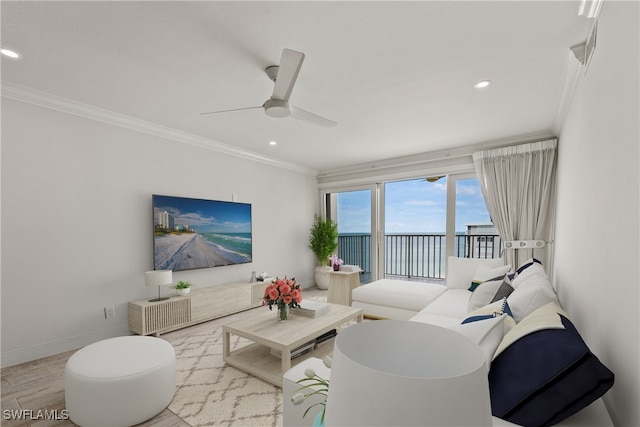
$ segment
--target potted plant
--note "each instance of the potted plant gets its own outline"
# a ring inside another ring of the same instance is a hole
[[[175,289],[179,295],[185,295],[189,293],[192,285],[190,282],[181,280],[176,283],[176,284],[171,287]]]
[[[304,411],[303,419],[311,409],[316,406],[321,406],[321,410],[316,416],[313,422],[313,426],[324,426],[324,422],[326,409],[326,403],[329,390],[329,379],[325,379],[316,374],[315,370],[308,367],[305,371],[305,378],[295,381],[302,386],[295,390],[291,400],[294,405],[300,405],[308,398],[314,396],[323,396],[321,401],[314,403]],[[332,366],[332,360],[330,356],[324,356],[323,361],[324,365],[331,369]]]
[[[328,266],[329,257],[337,249],[338,227],[337,223],[327,218],[317,217],[313,225],[310,230],[309,247],[315,255],[319,265],[315,269],[315,277],[316,285],[321,289],[328,289],[331,267]]]

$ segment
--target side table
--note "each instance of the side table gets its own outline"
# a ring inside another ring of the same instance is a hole
[[[359,275],[359,271],[331,271],[327,298],[326,302],[351,306],[352,302],[352,290],[360,286]]]

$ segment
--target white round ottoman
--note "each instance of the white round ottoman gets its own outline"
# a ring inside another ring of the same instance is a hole
[[[71,356],[66,365],[65,374],[65,392],[66,408],[72,421],[81,426],[103,427],[110,426],[131,426],[142,422],[156,415],[169,405],[174,395],[176,385],[175,362],[175,352],[171,344],[161,339],[147,336],[125,336],[100,341],[82,348]]]

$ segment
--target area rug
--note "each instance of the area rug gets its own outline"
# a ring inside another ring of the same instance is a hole
[[[182,335],[172,339],[170,334],[164,337],[174,346],[176,354],[177,386],[175,395],[168,409],[193,427],[229,426],[227,427],[266,426],[278,427],[283,425],[282,408],[282,389],[249,374],[225,364],[222,359],[223,346],[222,323],[219,318],[214,327],[208,328],[204,324],[188,329],[192,332],[187,338]],[[250,344],[247,339],[231,335],[231,350]],[[311,296],[309,300],[326,301],[326,296]],[[356,323],[352,321],[342,326]]]
[[[222,359],[223,340],[222,335],[222,326],[218,326],[209,331],[195,333],[187,337],[170,341],[176,350],[177,390],[173,400],[168,408],[191,426],[282,426],[282,389],[225,364]],[[248,344],[250,341],[232,335],[231,350]]]

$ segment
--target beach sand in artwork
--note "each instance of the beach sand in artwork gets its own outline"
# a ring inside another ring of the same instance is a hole
[[[173,234],[165,236],[156,236],[155,241],[156,263],[156,268],[178,270],[220,266],[231,264],[229,260],[217,253],[215,250],[206,240],[196,233],[190,234]]]

